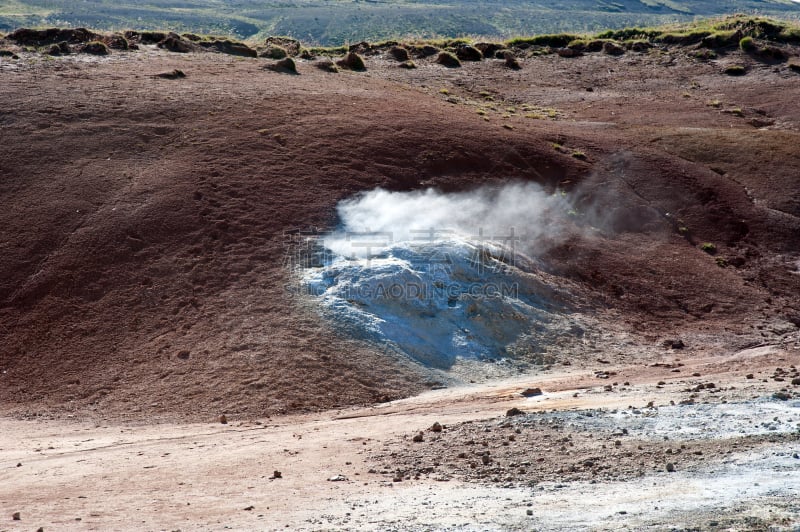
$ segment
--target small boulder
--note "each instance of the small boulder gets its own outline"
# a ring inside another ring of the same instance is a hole
[[[437,54],[440,50],[437,48],[433,46],[429,45],[424,45],[420,50],[420,55],[423,57],[429,57]]]
[[[566,58],[573,58],[582,55],[580,51],[572,48],[559,48],[555,51],[559,57]]]
[[[226,416],[226,415],[223,414],[218,417],[219,424],[228,424],[228,420]]]
[[[398,62],[404,62],[410,59],[409,51],[405,48],[400,46],[394,46],[388,50],[388,54]]]
[[[603,53],[614,56],[618,56],[624,54],[625,52],[624,48],[610,41],[606,41],[603,45]]]
[[[422,432],[419,432],[412,437],[412,441],[416,443],[423,442],[424,440],[424,436]]]
[[[190,41],[184,39],[174,33],[170,33],[165,39],[158,43],[158,47],[165,50],[176,53],[189,53],[195,51],[195,45]]]
[[[521,67],[517,59],[511,51],[506,51],[504,55],[505,66],[513,70],[520,70]]]
[[[506,417],[512,417],[516,416],[523,415],[526,413],[519,408],[513,407],[506,412]]]
[[[747,72],[746,67],[742,65],[730,65],[723,70],[724,73],[730,76],[744,76]]]
[[[314,63],[314,66],[321,70],[330,73],[335,73],[339,72],[337,65],[331,60],[326,58],[321,60]],[[383,402],[389,402],[387,401],[380,401]]]
[[[528,388],[521,392],[521,395],[525,397],[531,397],[538,396],[543,394],[542,389],[538,387],[534,387],[532,388]]]
[[[441,424],[439,422],[435,422],[431,427],[430,430],[433,432],[439,433],[442,432],[443,428]]]
[[[403,62],[398,65],[400,68],[407,69],[413,69],[417,68],[417,65],[412,60],[408,60]]]
[[[102,42],[98,41],[92,41],[83,46],[81,50],[84,53],[101,56],[109,55],[110,51],[106,44]]]
[[[484,57],[490,58],[492,57],[496,57],[496,52],[504,48],[501,44],[482,42],[481,43],[477,43],[473,46],[480,51]]]
[[[274,71],[279,72],[290,74],[298,74],[298,73],[295,61],[290,57],[286,57],[268,66],[269,69]]]
[[[254,58],[258,56],[257,51],[242,43],[230,41],[231,40],[216,40],[212,41],[202,41],[197,44],[204,48],[214,50],[220,53],[237,56],[244,57]]]
[[[350,45],[347,52],[358,54],[365,54],[372,51],[373,47],[369,43],[365,41],[361,41],[361,42]]]
[[[472,46],[464,44],[459,46],[456,50],[456,55],[459,60],[466,61],[481,61],[484,57],[482,53],[476,48]]]
[[[365,63],[363,59],[357,52],[351,51],[341,59],[337,63],[338,66],[349,70],[356,71],[365,71],[366,67]]]
[[[14,512],[12,515],[12,519],[16,521],[17,521],[21,520],[21,516],[20,512]]]
[[[114,34],[107,38],[107,44],[109,48],[117,50],[130,50],[130,44],[128,40],[121,34]]]
[[[289,55],[286,49],[280,46],[274,45],[270,45],[264,49],[258,54],[260,57],[267,58],[275,59],[277,60],[285,58]]]
[[[282,49],[290,56],[298,56],[301,52],[301,44],[299,40],[286,37],[270,37],[265,40],[264,44],[268,47],[278,47]],[[276,57],[274,59],[280,59],[282,58]]]
[[[172,71],[156,74],[155,77],[172,80],[185,78],[187,76],[182,70],[176,69]],[[177,356],[181,359],[189,359],[189,351],[180,351]]]
[[[449,52],[441,52],[437,57],[436,61],[437,63],[449,68],[456,68],[461,67],[461,63],[459,59],[453,54]]]

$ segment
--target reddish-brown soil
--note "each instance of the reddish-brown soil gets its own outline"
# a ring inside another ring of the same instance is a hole
[[[503,68],[502,61],[485,61],[450,70],[423,59],[409,72],[383,56],[367,57],[367,72],[326,73],[300,60],[298,77],[265,69],[266,60],[234,58],[213,53],[175,54],[145,46],[138,52],[116,52],[107,58],[73,56],[51,60],[22,51],[20,60],[0,58],[3,105],[0,114],[0,404],[5,411],[25,416],[79,413],[80,417],[130,420],[211,419],[223,412],[236,419],[378,402],[416,393],[433,384],[421,368],[386,356],[379,347],[343,337],[305,304],[287,293],[286,231],[336,225],[335,204],[341,199],[378,186],[401,191],[433,186],[454,191],[510,179],[531,180],[570,192],[586,223],[600,228],[593,237],[575,236],[551,248],[543,260],[551,272],[577,281],[589,295],[587,312],[611,317],[641,345],[653,347],[665,339],[687,338],[687,350],[728,349],[795,338],[800,316],[800,77],[784,65],[766,65],[735,51],[714,62],[700,62],[680,48],[614,57],[596,53],[569,60],[552,55],[523,60],[520,72]],[[738,61],[749,65],[745,77],[724,76],[722,67]],[[178,68],[188,77],[172,80],[153,77]],[[716,245],[715,257],[698,249],[705,241]]]

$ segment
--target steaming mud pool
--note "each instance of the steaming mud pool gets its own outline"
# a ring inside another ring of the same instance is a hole
[[[455,237],[432,242],[402,242],[371,250],[369,257],[335,255],[324,243],[316,249],[318,266],[304,269],[302,281],[314,297],[318,298],[325,314],[351,335],[381,343],[429,367],[447,370],[459,359],[488,360],[527,358],[536,355],[540,343],[548,335],[580,329],[575,321],[566,317],[568,294],[538,269],[534,261],[499,243],[474,243],[467,239]]]

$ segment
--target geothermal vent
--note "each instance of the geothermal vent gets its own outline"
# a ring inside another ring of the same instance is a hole
[[[323,315],[348,335],[376,342],[431,368],[448,369],[461,360],[538,362],[546,341],[566,331],[575,332],[577,316],[569,314],[571,296],[563,281],[542,272],[535,257],[537,251],[557,240],[566,227],[570,206],[562,195],[546,195],[539,187],[527,184],[448,195],[433,190],[401,193],[377,189],[339,204],[340,229],[328,234],[303,236],[294,254],[294,268],[304,292],[320,307]]]

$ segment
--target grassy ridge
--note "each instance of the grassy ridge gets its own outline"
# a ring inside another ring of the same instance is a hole
[[[476,2],[468,0],[199,0],[147,0],[143,2],[100,0],[73,1],[69,0],[0,0],[0,31],[25,26],[84,26],[101,30],[138,29],[167,29],[182,32],[226,34],[242,39],[259,39],[268,35],[288,35],[312,44],[335,45],[363,40],[371,41],[404,37],[432,38],[482,35],[504,39],[523,34],[558,33],[590,33],[609,28],[656,25],[730,13],[736,11],[769,14],[790,18],[800,17],[800,6],[788,0],[722,0],[711,2],[704,0],[568,0],[560,2],[517,0]]]

